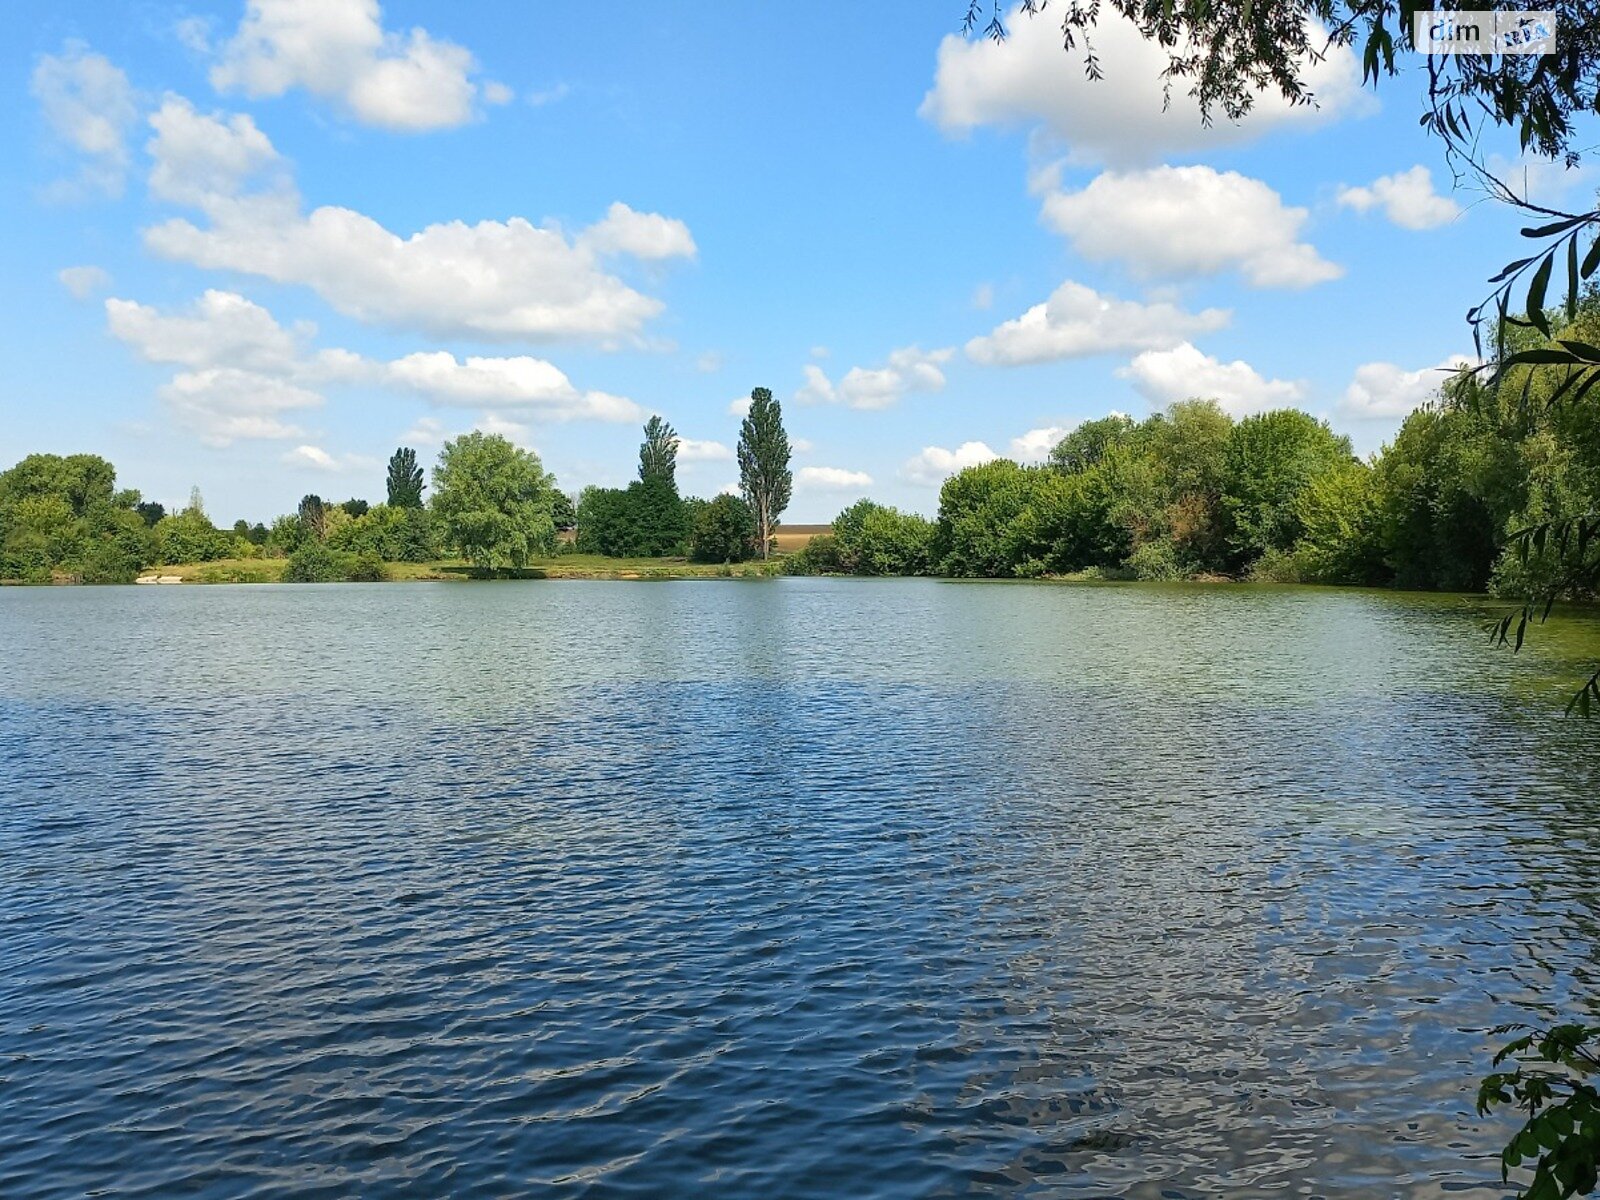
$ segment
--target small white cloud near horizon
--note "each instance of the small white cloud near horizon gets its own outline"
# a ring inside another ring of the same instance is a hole
[[[220,445],[239,438],[283,438],[299,436],[299,429],[281,418],[284,411],[323,404],[317,386],[337,383],[405,389],[441,407],[474,408],[514,429],[526,443],[526,420],[631,422],[644,419],[645,410],[630,399],[601,391],[580,389],[554,364],[530,356],[457,358],[445,351],[419,351],[391,361],[374,360],[336,347],[311,353],[306,344],[316,331],[306,322],[287,330],[264,308],[235,293],[210,289],[181,312],[168,312],[114,296],[104,302],[109,331],[145,360],[187,368],[162,389],[163,398],[204,441]],[[431,421],[416,432],[438,438],[443,426]]]
[[[75,299],[82,300],[89,298],[94,293],[108,288],[112,282],[110,274],[102,268],[94,265],[81,265],[64,268],[57,273],[57,279]]]
[[[548,361],[525,355],[501,358],[470,356],[461,361],[447,351],[417,352],[392,361],[382,368],[382,380],[414,390],[440,405],[496,409],[522,409],[548,419],[562,421],[586,419],[620,423],[643,420],[645,409],[626,398],[599,391],[580,391],[564,373]]]
[[[572,88],[562,81],[547,89],[529,91],[525,97],[526,103],[532,107],[539,107],[559,101],[569,95]]]
[[[732,461],[735,456],[733,449],[722,443],[712,440],[703,440],[679,437],[677,453],[679,460],[686,462],[719,461]]]
[[[1306,394],[1303,382],[1267,379],[1241,359],[1226,364],[1186,342],[1172,349],[1142,352],[1116,374],[1129,381],[1157,410],[1187,398],[1215,399],[1224,410],[1237,417],[1300,404]]]
[[[231,367],[211,367],[179,373],[158,393],[180,423],[208,446],[223,447],[237,440],[269,440],[303,437],[304,430],[285,419],[285,414],[323,405],[322,395],[276,376]]]
[[[301,444],[281,456],[281,461],[287,465],[301,467],[329,473],[338,473],[370,470],[377,466],[377,460],[370,457],[356,454],[334,455],[314,444]]]
[[[384,29],[378,0],[249,0],[237,31],[220,48],[209,79],[219,93],[239,93],[253,99],[280,97],[300,87],[360,123],[399,132],[415,133],[459,126],[475,118],[475,101],[503,102],[503,84],[479,88],[475,56],[464,47],[415,28],[404,34]]]
[[[1105,295],[1079,283],[1067,280],[1044,303],[1033,306],[1020,317],[1003,323],[989,334],[973,338],[964,346],[968,358],[983,365],[1009,366],[1040,363],[1114,352],[1171,348],[1195,335],[1225,327],[1233,316],[1229,310],[1212,308],[1193,314],[1165,301],[1147,304]]]
[[[1435,191],[1431,173],[1426,166],[1418,165],[1406,171],[1376,178],[1369,186],[1342,186],[1335,197],[1337,205],[1364,214],[1380,208],[1390,222],[1403,228],[1420,231],[1439,227],[1456,219],[1462,211],[1456,201]]]
[[[836,384],[813,362],[802,367],[805,383],[795,394],[795,400],[802,404],[843,404],[858,410],[876,410],[893,406],[908,392],[934,392],[943,389],[946,381],[942,368],[954,355],[953,347],[923,352],[918,346],[907,346],[891,352],[885,365],[877,368],[852,367]]]
[[[1309,210],[1285,205],[1277,192],[1258,179],[1201,165],[1175,167],[1163,165],[1148,170],[1101,173],[1080,191],[1052,191],[1044,198],[1041,215],[1047,225],[1066,236],[1080,255],[1095,262],[1118,261],[1140,278],[1174,279],[1237,272],[1253,287],[1300,289],[1343,276],[1343,268],[1323,258],[1314,246],[1299,239]]]
[[[809,489],[833,491],[852,490],[870,487],[874,481],[868,473],[830,466],[803,466],[794,475],[796,486]]]
[[[1457,370],[1478,365],[1476,360],[1464,355],[1454,355],[1431,367],[1410,371],[1390,362],[1372,362],[1358,366],[1336,409],[1344,417],[1362,420],[1403,418],[1436,395],[1441,387]]]
[[[1081,421],[1073,421],[1065,425],[1041,427],[1029,430],[1010,441],[1011,456],[1020,463],[1033,463],[1045,460],[1056,445],[1078,425]]]
[[[137,98],[125,72],[80,41],[67,41],[59,54],[40,55],[30,79],[30,90],[52,132],[81,158],[77,174],[46,186],[44,198],[59,201],[77,201],[99,196],[115,198],[123,193],[129,160],[128,139],[138,118]]]
[[[421,416],[400,436],[399,442],[403,445],[412,444],[428,447],[439,446],[449,437],[441,420],[430,416]]]
[[[936,446],[927,446],[901,466],[901,476],[912,482],[927,486],[938,486],[951,475],[968,467],[980,465],[1000,457],[992,448],[982,441],[968,441],[953,450]]]

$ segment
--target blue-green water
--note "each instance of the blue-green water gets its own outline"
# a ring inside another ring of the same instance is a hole
[[[1497,1022],[1595,1009],[1600,757],[1592,728],[1559,719],[1561,688],[1600,639],[1571,623],[1515,658],[1488,646],[1464,602],[1302,589],[998,586],[800,579],[750,582],[0,590],[0,1194],[6,1197],[527,1196],[1497,1197],[1505,1125],[1470,1113]]]

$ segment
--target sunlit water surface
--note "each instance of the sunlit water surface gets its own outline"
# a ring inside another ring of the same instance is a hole
[[[0,590],[0,1196],[164,1197],[1497,1196],[1505,1124],[1470,1111],[1497,1022],[1585,1010],[1596,989],[1600,755],[1591,729],[1558,719],[1563,690],[1600,646],[1592,626],[1569,620],[1516,657],[1488,646],[1466,601],[1328,590],[785,581]]]

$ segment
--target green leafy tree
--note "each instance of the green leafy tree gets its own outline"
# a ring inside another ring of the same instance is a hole
[[[937,525],[920,516],[864,499],[841,511],[832,524],[833,547],[823,548],[837,557],[837,569],[860,575],[923,575],[933,571]]]
[[[791,448],[782,420],[781,407],[769,389],[759,387],[752,390],[749,409],[742,422],[737,451],[742,493],[754,516],[758,550],[763,560],[768,557],[779,518],[788,505],[792,495]]]
[[[1032,501],[1048,468],[1024,467],[1008,460],[999,459],[962,470],[945,481],[940,492],[937,544],[943,572],[953,576],[1000,577],[1015,575],[1018,557],[1015,551],[1015,523]]]
[[[638,472],[640,481],[664,480],[676,491],[675,467],[679,444],[679,438],[672,426],[657,415],[652,415],[644,426],[644,441],[641,446]]]
[[[557,490],[552,497],[552,521],[557,531],[564,532],[576,529],[577,519],[576,507],[571,497],[563,491]]]
[[[1125,414],[1114,413],[1106,417],[1082,423],[1060,440],[1050,453],[1050,465],[1066,473],[1077,473],[1087,470],[1100,462],[1110,448],[1132,436],[1137,424]]]
[[[392,508],[421,508],[423,504],[423,490],[424,476],[422,468],[418,465],[415,451],[408,447],[400,447],[392,454],[388,464],[387,481],[387,503]]]
[[[445,444],[433,473],[433,509],[443,525],[444,538],[481,570],[507,566],[520,569],[535,555],[552,551],[555,531],[552,517],[554,482],[533,452],[515,446],[503,436],[474,431]]]
[[[356,498],[350,498],[337,506],[351,517],[356,518],[364,516],[369,510],[370,506],[367,500]]]
[[[693,524],[690,542],[690,555],[695,561],[715,563],[740,563],[752,555],[756,534],[754,517],[747,503],[738,496],[722,494],[698,506],[693,515]]]
[[[1377,474],[1368,465],[1352,460],[1314,476],[1296,498],[1297,514],[1302,533],[1293,553],[1301,576],[1310,582],[1380,584],[1390,581],[1382,539],[1383,521]]]
[[[1268,551],[1288,552],[1303,533],[1296,501],[1299,492],[1318,474],[1347,464],[1353,457],[1348,439],[1333,433],[1326,424],[1300,411],[1284,409],[1245,418],[1233,428],[1227,446],[1224,464],[1225,478],[1223,506],[1230,528],[1230,545],[1236,564],[1245,563]]]
[[[147,526],[153,527],[166,513],[165,507],[157,502],[150,501],[139,503],[134,507]]]

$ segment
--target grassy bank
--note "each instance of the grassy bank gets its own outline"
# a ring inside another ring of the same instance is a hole
[[[522,571],[481,572],[460,558],[421,563],[385,563],[389,581],[460,581],[483,578],[655,580],[716,578],[754,578],[781,573],[778,559],[729,565],[696,563],[680,558],[609,558],[597,555],[565,554],[534,560]],[[287,564],[286,559],[256,559],[232,559],[154,567],[142,573],[147,576],[175,577],[186,583],[281,583]]]

